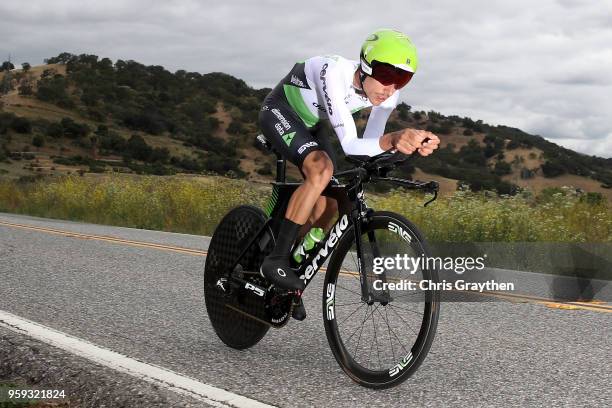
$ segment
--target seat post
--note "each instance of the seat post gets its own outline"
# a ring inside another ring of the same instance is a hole
[[[286,181],[286,162],[282,157],[282,156],[277,153],[276,156],[277,159],[276,164],[276,181],[278,182],[285,183]]]

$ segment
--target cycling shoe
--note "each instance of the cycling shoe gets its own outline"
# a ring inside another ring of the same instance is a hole
[[[294,269],[290,268],[290,260],[289,255],[283,256],[278,256],[270,255],[265,258],[260,269],[260,274],[278,287],[287,290],[304,290],[305,286],[304,281],[299,278]]]

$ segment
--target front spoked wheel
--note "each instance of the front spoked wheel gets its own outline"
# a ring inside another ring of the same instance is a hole
[[[367,280],[363,286],[358,271],[358,259],[353,225],[343,234],[334,253],[330,259],[324,282],[323,305],[324,322],[327,338],[335,358],[349,377],[361,385],[372,388],[388,388],[403,382],[415,372],[426,356],[434,338],[439,312],[439,294],[438,290],[420,290],[420,281],[434,284],[438,282],[437,270],[426,262],[430,254],[422,235],[414,225],[403,217],[391,212],[375,212],[362,227],[362,276]]]

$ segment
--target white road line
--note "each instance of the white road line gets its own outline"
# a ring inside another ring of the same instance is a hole
[[[0,309],[0,326],[21,334],[26,335],[94,362],[152,383],[178,393],[183,394],[217,407],[260,408],[269,408],[273,406],[200,382],[194,379],[155,365],[144,363],[86,341],[12,314]]]

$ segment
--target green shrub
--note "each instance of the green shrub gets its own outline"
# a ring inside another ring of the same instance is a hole
[[[494,168],[494,173],[500,176],[510,174],[512,170],[510,164],[504,161],[497,161]]]
[[[11,129],[18,133],[24,134],[31,133],[32,129],[32,125],[31,123],[27,118],[15,116],[12,121],[10,125]]]
[[[547,161],[541,166],[544,176],[550,178],[565,174],[565,169],[562,165],[555,161]]]
[[[38,134],[34,136],[31,143],[32,143],[32,145],[37,147],[41,147],[44,145],[45,141],[43,136]]]

